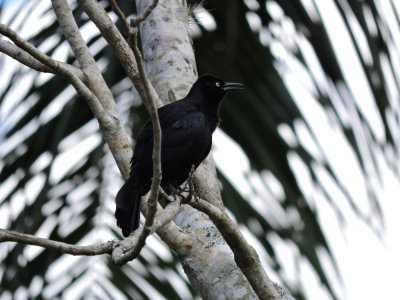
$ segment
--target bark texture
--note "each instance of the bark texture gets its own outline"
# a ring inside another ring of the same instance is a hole
[[[188,12],[186,1],[176,0],[161,0],[156,8],[140,26],[140,31],[144,61],[149,78],[164,104],[184,97],[197,77],[197,73],[193,48],[189,32]],[[177,244],[171,245],[170,241],[166,241],[178,254],[184,269],[192,285],[204,299],[258,299],[250,285],[234,261],[233,253],[216,228],[206,215],[184,204],[175,219],[176,224],[180,226],[184,232],[197,238],[191,240],[192,244],[181,247]],[[222,206],[219,183],[211,156],[196,171],[196,189],[202,197],[209,200],[219,207]],[[136,0],[138,14],[142,14],[149,2],[145,0]]]

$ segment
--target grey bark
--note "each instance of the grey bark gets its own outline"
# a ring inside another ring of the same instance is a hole
[[[184,97],[197,77],[197,72],[192,44],[189,32],[188,13],[186,1],[172,0],[161,0],[156,8],[140,26],[140,32],[143,54],[147,72],[154,87],[164,104],[170,101]],[[192,285],[204,299],[258,299],[250,285],[235,263],[232,252],[216,228],[206,215],[184,204],[175,219],[176,224],[180,226],[185,232],[197,236],[189,247],[181,247],[177,244],[173,245],[166,241],[178,254],[184,269]],[[196,172],[197,179],[196,188],[202,197],[211,201],[218,207],[222,206],[219,184],[212,159],[210,157]],[[145,0],[136,0],[139,15],[144,12],[149,2]]]
[[[186,1],[159,1],[159,4],[153,12],[144,22],[140,23],[140,29],[143,54],[147,73],[163,104],[182,98],[186,95],[191,86],[198,77],[196,63],[191,38],[189,32],[189,28],[188,11]],[[219,184],[216,173],[214,162],[211,153],[199,168],[194,179],[195,188],[203,197],[219,207],[223,207]],[[139,15],[145,10],[149,1],[136,1]]]

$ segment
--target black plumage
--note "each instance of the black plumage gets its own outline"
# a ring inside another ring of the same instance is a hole
[[[162,133],[161,161],[162,173],[161,187],[169,194],[173,193],[180,185],[186,181],[193,165],[197,168],[202,161],[206,158],[210,151],[212,143],[212,134],[218,125],[219,121],[219,106],[227,91],[242,88],[242,84],[236,83],[227,83],[210,75],[203,75],[194,83],[187,96],[182,99],[159,108],[158,112]],[[140,215],[140,199],[150,190],[153,168],[152,164],[153,132],[152,124],[150,120],[143,128],[137,139],[131,163],[131,171],[130,176],[116,196],[116,209],[115,213],[117,224],[122,230],[124,236],[128,236],[133,231],[139,227]]]

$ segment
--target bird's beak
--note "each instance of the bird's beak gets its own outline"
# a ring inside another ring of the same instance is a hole
[[[235,90],[239,89],[243,89],[244,87],[244,85],[240,83],[234,83],[226,82],[225,84],[224,82],[223,89],[224,91]]]

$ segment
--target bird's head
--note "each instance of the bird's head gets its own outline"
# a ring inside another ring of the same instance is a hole
[[[191,91],[197,94],[201,93],[208,101],[215,101],[218,103],[222,100],[226,93],[231,90],[243,89],[243,84],[239,83],[225,82],[209,74],[205,74],[200,76],[197,81],[193,85]]]

